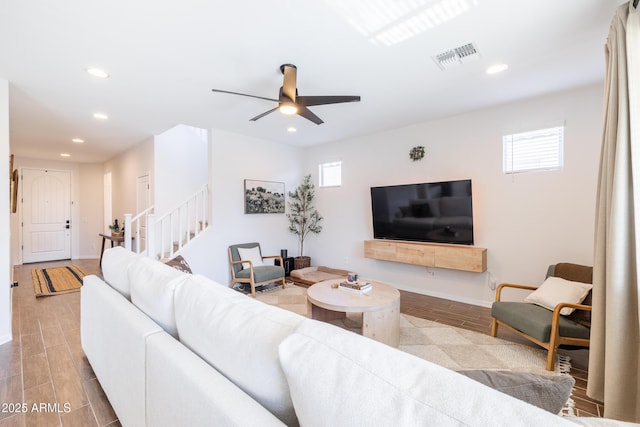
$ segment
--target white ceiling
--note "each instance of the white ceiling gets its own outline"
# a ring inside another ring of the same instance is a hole
[[[10,124],[11,152],[20,157],[60,159],[60,152],[71,153],[70,162],[102,162],[133,145],[178,124],[221,129],[298,146],[322,143],[386,130],[522,98],[599,82],[604,76],[604,46],[613,12],[622,0],[264,0],[242,1],[200,0],[63,0],[3,0],[0,6],[0,76],[10,81]],[[318,126],[298,116],[288,117],[276,112],[252,123],[249,119],[276,106],[268,101],[211,92],[212,87],[276,99],[283,79],[278,66],[285,63],[297,64],[299,95],[361,95],[362,102],[310,107],[325,123]],[[470,42],[476,43],[482,57],[443,72],[431,56]],[[483,72],[489,65],[502,62],[509,64],[508,71],[491,77]],[[100,67],[112,75],[103,81],[85,73],[86,67]],[[98,111],[110,115],[108,121],[98,121],[91,116]],[[384,42],[389,34],[403,40],[388,45]],[[71,143],[73,137],[85,138],[85,144]],[[297,128],[297,133],[287,133],[289,125]]]

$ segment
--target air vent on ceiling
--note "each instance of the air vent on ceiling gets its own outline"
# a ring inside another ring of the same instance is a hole
[[[435,62],[441,69],[446,70],[450,68],[475,59],[479,57],[480,53],[474,43],[469,43],[464,45],[436,55],[432,57]]]

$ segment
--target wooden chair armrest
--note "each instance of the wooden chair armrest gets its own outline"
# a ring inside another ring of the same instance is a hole
[[[556,315],[556,311],[559,314],[562,309],[566,307],[570,308],[574,308],[575,310],[592,311],[592,306],[588,305],[581,304],[565,303],[560,303],[555,306],[554,311],[554,318]]]
[[[502,283],[497,287],[496,292],[496,297],[495,301],[500,301],[500,299],[501,293],[503,288],[510,288],[521,289],[532,290],[536,290],[537,288],[533,286],[516,284],[506,283]]]
[[[574,308],[575,310],[592,311],[592,306],[588,305],[581,304],[565,303],[560,303],[555,306],[553,311],[552,322],[552,331],[556,330],[559,319],[561,315],[560,312],[564,307]]]
[[[242,264],[247,263],[249,264],[249,268],[251,272],[251,275],[253,275],[253,264],[251,260],[241,260],[237,261],[231,261],[232,266],[233,265],[238,264]]]

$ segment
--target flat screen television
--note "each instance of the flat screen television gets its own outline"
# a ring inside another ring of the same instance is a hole
[[[402,240],[473,245],[472,183],[470,179],[462,180],[377,187],[371,187],[371,194],[374,238],[379,239]]]

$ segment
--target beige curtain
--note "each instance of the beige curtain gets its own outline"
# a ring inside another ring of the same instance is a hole
[[[606,69],[604,103],[605,112],[596,213],[591,343],[587,395],[604,402],[605,417],[640,423],[640,294],[638,282],[640,266],[640,66],[639,15],[631,3],[618,7],[612,22],[606,46]]]

